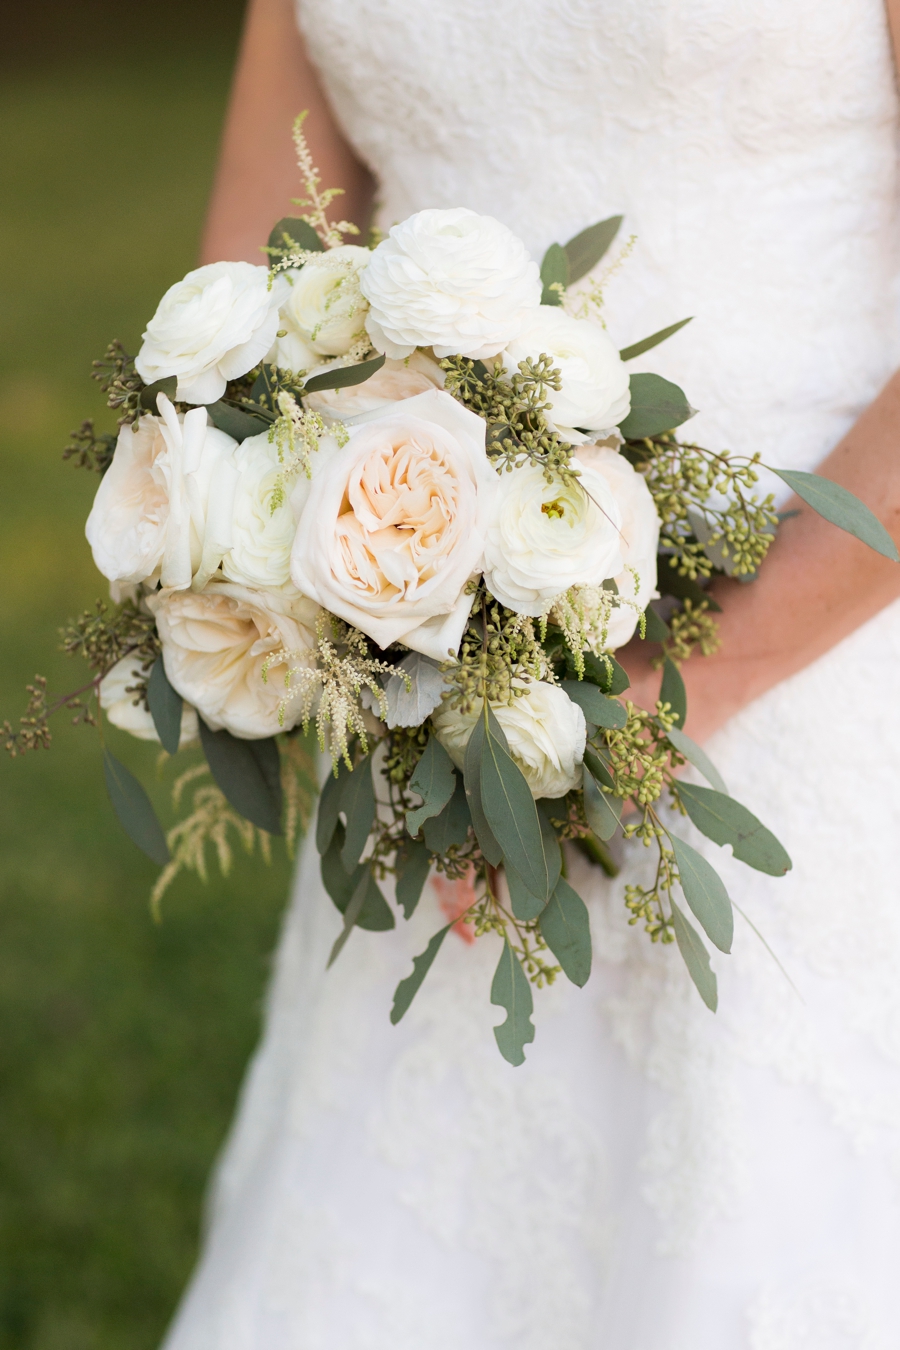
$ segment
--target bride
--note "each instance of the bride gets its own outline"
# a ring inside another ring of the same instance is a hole
[[[590,900],[597,963],[584,992],[563,981],[542,993],[538,1037],[519,1070],[497,1057],[486,993],[495,956],[489,942],[451,941],[399,1027],[387,1021],[393,989],[456,898],[436,885],[393,941],[357,930],[333,970],[324,968],[340,919],[319,882],[315,852],[305,854],[282,941],[264,1034],[218,1174],[204,1255],[167,1342],[167,1350],[852,1350],[894,1350],[900,1343],[896,1274],[900,1243],[900,698],[900,570],[805,510],[785,522],[758,583],[720,582],[722,650],[685,666],[692,735],[703,740],[735,795],[763,816],[791,850],[795,870],[778,884],[718,857],[745,922],[729,962],[719,961],[720,1013],[710,1016],[677,961],[628,925],[620,879],[581,875],[574,884]],[[345,186],[341,215],[365,221],[373,198],[382,228],[424,207],[467,206],[505,221],[537,256],[596,220],[622,212],[635,245],[605,285],[607,324],[621,347],[692,313],[694,323],[653,354],[652,367],[681,384],[698,409],[695,438],[836,479],[863,498],[897,534],[900,512],[900,122],[888,22],[879,0],[455,0],[299,0],[251,0],[205,246],[206,257],[259,260],[258,247],[299,188],[288,129],[301,108],[325,184]],[[626,653],[636,700],[652,706],[658,688],[644,656]]]

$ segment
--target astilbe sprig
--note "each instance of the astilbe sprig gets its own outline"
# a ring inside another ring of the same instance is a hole
[[[308,110],[300,113],[295,120],[292,133],[297,159],[307,196],[303,198],[293,199],[295,205],[311,208],[308,212],[300,215],[318,234],[327,248],[333,248],[342,244],[344,234],[359,235],[359,229],[355,224],[343,220],[331,223],[327,215],[328,207],[337,196],[344,195],[344,190],[339,188],[320,190],[321,176],[313,160],[303,127],[308,114]]]

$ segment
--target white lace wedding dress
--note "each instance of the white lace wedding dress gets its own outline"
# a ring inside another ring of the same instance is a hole
[[[404,1023],[388,1024],[393,989],[444,917],[430,889],[413,920],[390,934],[355,932],[333,970],[324,964],[340,920],[318,881],[316,855],[305,853],[279,955],[266,1026],[216,1182],[205,1252],[166,1350],[894,1350],[900,1347],[900,886],[896,853],[900,839],[900,608],[894,605],[815,665],[750,706],[708,745],[733,793],[775,829],[794,857],[794,872],[777,882],[717,855],[732,894],[787,967],[798,995],[740,918],[732,958],[716,956],[721,1011],[706,1012],[672,949],[661,950],[626,922],[621,887],[584,870],[575,881],[591,906],[597,959],[583,992],[562,981],[536,996],[537,1035],[524,1068],[512,1069],[498,1055],[490,1028],[503,1017],[488,1001],[495,946],[448,940]],[[773,464],[813,469],[900,361],[897,97],[881,0],[401,0],[302,0],[300,21],[345,133],[378,175],[385,225],[423,207],[463,205],[497,216],[524,237],[535,256],[596,220],[622,211],[635,248],[606,288],[609,331],[622,346],[692,313],[696,320],[646,363],[682,384],[701,413],[690,428],[699,441],[762,452]]]

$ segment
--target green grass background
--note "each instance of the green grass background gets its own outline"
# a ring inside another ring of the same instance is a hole
[[[282,850],[269,870],[240,857],[229,881],[179,882],[166,898],[160,925],[153,922],[146,901],[156,870],[124,837],[105,798],[97,733],[61,718],[50,750],[0,764],[0,1350],[143,1350],[157,1345],[195,1259],[203,1193],[211,1163],[224,1136],[246,1060],[258,1033],[261,1001],[290,873]],[[126,6],[110,28],[111,5],[44,3],[18,7],[19,24],[8,31],[0,89],[0,720],[23,712],[25,683],[39,670],[59,692],[84,682],[84,666],[57,653],[57,627],[105,592],[82,533],[97,479],[59,460],[70,429],[91,414],[107,429],[115,424],[87,373],[113,336],[134,347],[163,290],[192,265],[213,169],[239,18],[238,3]],[[174,819],[153,750],[112,731],[110,745],[150,788],[166,824]]]

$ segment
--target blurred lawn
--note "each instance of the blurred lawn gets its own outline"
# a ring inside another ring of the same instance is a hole
[[[50,749],[0,766],[0,1350],[142,1350],[156,1346],[195,1258],[202,1197],[208,1170],[226,1129],[245,1061],[258,1033],[261,998],[290,873],[282,849],[271,869],[259,869],[241,856],[229,881],[181,882],[165,898],[162,924],[152,922],[146,899],[156,871],[120,831],[104,794],[97,736],[90,728],[72,729],[62,718]],[[57,626],[105,592],[82,534],[96,478],[59,461],[69,430],[90,414],[105,428],[114,424],[87,372],[113,336],[133,349],[164,288],[193,265],[227,87],[230,53],[177,55],[172,44],[154,45],[151,79],[146,47],[58,72],[39,69],[6,77],[0,96],[0,468],[0,716],[15,721],[24,708],[23,684],[40,670],[58,693],[83,683],[83,666],[57,654]],[[151,788],[166,823],[173,820],[153,750],[111,731],[111,745]]]

